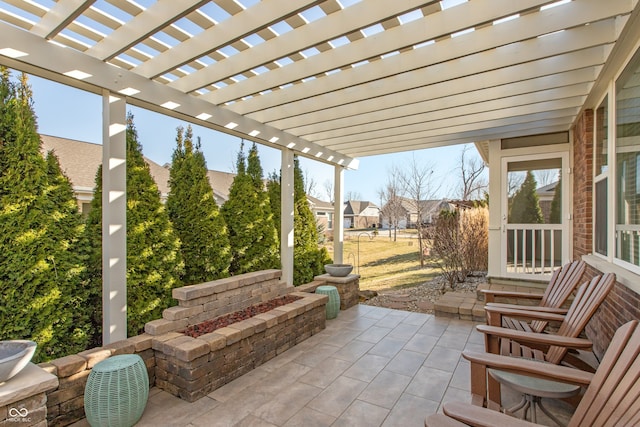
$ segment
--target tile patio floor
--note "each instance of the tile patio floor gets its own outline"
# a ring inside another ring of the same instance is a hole
[[[156,388],[152,388],[144,415],[137,425],[154,427],[175,426],[245,426],[249,427],[286,426],[365,426],[423,426],[425,416],[439,410],[443,402],[450,400],[469,401],[469,364],[460,356],[463,349],[484,351],[483,336],[475,330],[473,322],[363,305],[359,305],[340,313],[337,319],[327,321],[326,329],[254,370],[193,403],[188,403]],[[570,415],[570,408],[562,402],[551,405],[553,411],[566,421]],[[540,414],[537,422],[545,422],[544,414]],[[519,397],[511,394],[508,398],[515,402]],[[89,425],[83,420],[76,427]]]

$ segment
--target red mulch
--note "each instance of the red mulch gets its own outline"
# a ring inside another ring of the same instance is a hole
[[[241,310],[212,319],[190,326],[181,332],[188,336],[195,338],[202,335],[213,332],[216,330],[255,316],[255,315],[267,312],[275,308],[288,304],[302,298],[298,296],[286,295],[269,301],[251,306]]]

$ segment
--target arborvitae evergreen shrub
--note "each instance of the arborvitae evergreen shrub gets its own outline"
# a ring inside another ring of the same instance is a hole
[[[161,318],[163,310],[173,304],[171,290],[182,285],[181,278],[184,266],[180,252],[180,242],[173,229],[166,210],[161,202],[158,188],[142,155],[142,150],[133,121],[133,116],[130,112],[127,118],[126,140],[127,148],[126,192],[127,202],[127,330],[129,337],[142,333],[145,323]],[[100,169],[96,177],[96,189],[87,225],[87,231],[95,252],[91,255],[93,279],[92,285],[95,295],[99,295],[102,289],[101,270],[101,250],[102,182]],[[102,305],[95,297],[94,303]]]
[[[231,257],[227,228],[223,218],[215,201],[212,189],[207,176],[206,161],[198,143],[194,148],[192,129],[188,126],[185,134],[183,128],[178,128],[176,141],[177,145],[172,157],[172,164],[170,172],[170,192],[166,204],[168,213],[177,234],[181,241],[181,251],[185,265],[184,284],[193,284],[205,282],[228,276]]]
[[[32,95],[24,73],[19,84],[13,83],[7,70],[3,68],[0,80],[0,251],[2,258],[0,265],[0,339],[29,339],[37,342],[38,346],[33,361],[38,362],[78,352],[86,349],[90,325],[87,314],[90,309],[86,302],[86,288],[81,280],[83,269],[81,241],[82,224],[69,182],[62,173],[55,157],[50,155],[46,162],[40,151],[41,143],[32,106]]]
[[[276,232],[267,195],[262,178],[262,170],[256,148],[254,143],[249,155],[251,168],[247,168],[247,161],[241,148],[237,161],[237,174],[230,188],[229,198],[225,203],[221,210],[228,229],[232,256],[231,269],[232,274],[238,274],[280,267]]]
[[[561,211],[562,196],[561,192],[562,188],[562,184],[561,173],[559,173],[559,179],[555,188],[554,196],[552,200],[551,206],[550,219],[550,223],[555,224],[559,224],[562,222]]]
[[[537,183],[532,172],[528,171],[525,179],[520,188],[512,198],[509,216],[509,222],[516,224],[523,224],[544,223],[544,218],[539,204],[539,200],[536,191]]]

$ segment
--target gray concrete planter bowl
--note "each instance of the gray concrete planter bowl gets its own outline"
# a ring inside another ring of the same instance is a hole
[[[6,340],[4,341],[0,341],[0,383],[4,382],[16,375],[30,362],[36,349],[36,343],[28,340]]]
[[[330,276],[339,277],[345,277],[350,274],[353,269],[353,266],[349,264],[328,264],[324,266],[325,270]]]

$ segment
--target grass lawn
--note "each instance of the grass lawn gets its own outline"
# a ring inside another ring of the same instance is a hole
[[[399,238],[396,242],[390,241],[387,235],[380,235],[371,240],[364,236],[359,239],[359,264],[358,260],[358,243],[356,238],[345,238],[343,262],[354,265],[354,273],[361,274],[360,289],[380,291],[380,290],[397,289],[414,286],[430,280],[439,275],[439,269],[427,258],[425,268],[420,268],[417,239]]]

